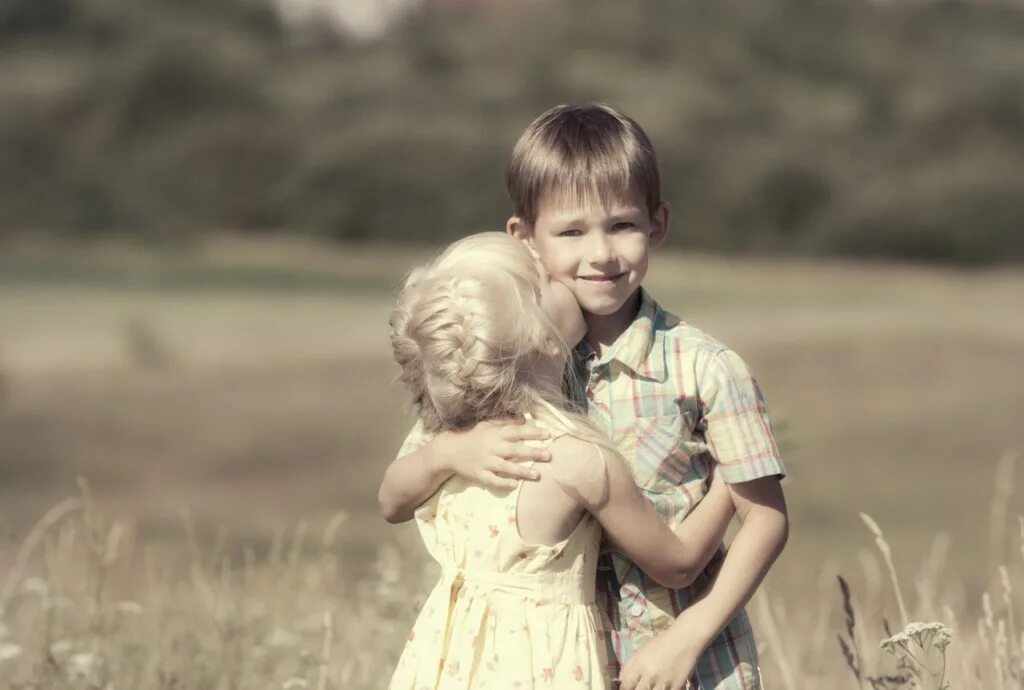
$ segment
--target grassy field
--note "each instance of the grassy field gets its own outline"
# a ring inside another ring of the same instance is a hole
[[[76,476],[86,477],[98,510],[123,526],[123,550],[104,586],[124,596],[174,598],[172,585],[186,587],[195,610],[210,614],[214,634],[248,618],[219,613],[217,602],[268,601],[278,618],[305,617],[292,630],[315,653],[325,641],[320,605],[328,600],[351,625],[337,624],[327,645],[348,651],[323,668],[272,650],[264,679],[320,678],[334,687],[382,687],[415,609],[407,592],[430,580],[409,527],[392,528],[376,515],[374,490],[410,419],[389,359],[386,320],[395,285],[425,250],[398,246],[325,247],[293,241],[240,242],[227,237],[207,245],[154,252],[117,246],[11,245],[0,258],[0,523],[4,531],[0,572],[7,572],[33,523],[65,497],[79,494]],[[894,565],[914,613],[966,620],[964,634],[972,632],[985,590],[1000,597],[998,565],[1008,562],[1014,583],[1023,575],[1017,517],[1024,500],[1024,483],[1013,477],[1013,453],[1023,448],[1024,274],[1014,270],[969,272],[899,265],[753,260],[675,254],[656,257],[648,285],[667,307],[728,343],[748,360],[765,389],[786,455],[793,537],[752,609],[765,645],[765,667],[773,687],[801,687],[814,674],[857,687],[835,644],[841,613],[834,574],[844,572],[863,606],[857,634],[880,640],[883,611],[898,626],[888,575],[859,512],[875,517],[894,549]],[[6,579],[17,589],[31,573],[69,579],[80,548],[82,572],[103,572],[86,556],[105,548],[94,519],[36,552]],[[181,687],[261,687],[258,676],[212,662],[202,680]],[[0,620],[17,632],[30,604],[5,610],[0,596]],[[133,675],[135,687],[160,687],[155,661]],[[278,629],[269,613],[230,644]],[[253,572],[236,582],[223,563],[248,563]],[[222,651],[228,637],[214,637],[191,644]],[[963,649],[982,659],[987,653],[976,635]],[[189,607],[175,612],[181,631],[190,629]],[[959,679],[975,676],[963,656]],[[170,638],[143,638],[160,650]],[[80,625],[97,636],[95,616]],[[134,668],[122,649],[118,668]]]

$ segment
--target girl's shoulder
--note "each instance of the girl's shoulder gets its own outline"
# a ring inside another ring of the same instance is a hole
[[[608,462],[615,462],[613,451],[567,433],[564,433],[552,439],[549,448],[551,457],[546,469],[560,485],[586,507],[598,506],[604,499],[607,490]]]

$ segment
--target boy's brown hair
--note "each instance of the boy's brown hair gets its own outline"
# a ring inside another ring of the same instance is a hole
[[[661,203],[659,170],[653,147],[647,135],[635,121],[604,104],[591,103],[583,105],[559,105],[545,112],[530,124],[515,144],[506,170],[506,184],[516,215],[531,224],[535,222],[542,196],[551,192],[568,193],[578,198],[586,198],[596,192],[603,202],[626,198],[638,193],[645,201],[649,213],[654,213]]]

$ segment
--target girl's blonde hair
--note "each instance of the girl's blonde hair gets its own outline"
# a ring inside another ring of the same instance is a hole
[[[581,414],[568,410],[570,404],[561,386],[546,383],[535,374],[534,362],[555,345],[568,362],[569,348],[540,304],[541,275],[537,263],[524,243],[501,232],[484,232],[456,241],[431,262],[414,270],[408,278],[390,318],[393,354],[401,368],[400,379],[408,388],[427,433],[468,428],[479,422],[493,419],[531,416],[546,425],[609,447],[609,440]]]

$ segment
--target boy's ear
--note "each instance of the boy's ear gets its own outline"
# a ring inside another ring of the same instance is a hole
[[[665,240],[669,231],[671,212],[671,205],[667,202],[661,202],[655,211],[652,215],[652,230],[649,243],[650,247],[655,248],[659,247]]]
[[[506,223],[506,230],[508,234],[518,239],[526,240],[529,233],[528,225],[524,219],[514,215],[509,217]]]
[[[531,226],[523,218],[516,216],[511,216],[506,223],[506,230],[509,235],[524,242],[536,258],[538,256],[535,248],[532,230]]]

